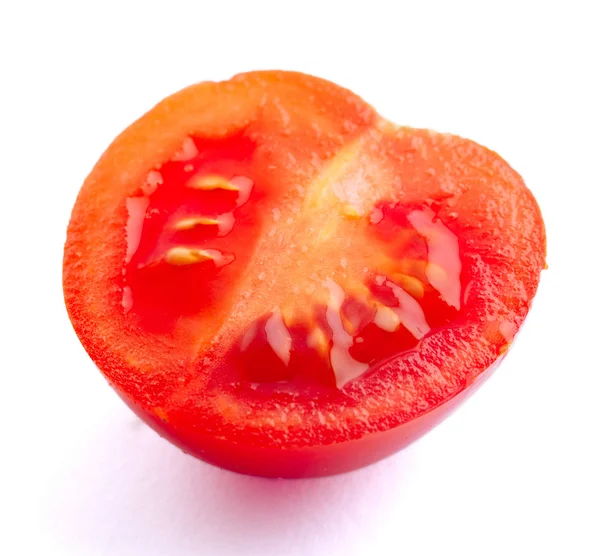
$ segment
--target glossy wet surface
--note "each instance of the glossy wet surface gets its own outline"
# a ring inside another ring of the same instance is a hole
[[[127,249],[124,272],[123,310],[143,328],[164,333],[177,326],[180,318],[220,321],[217,335],[200,341],[218,355],[211,364],[224,380],[248,382],[254,389],[321,386],[340,388],[376,368],[382,361],[413,348],[429,333],[452,322],[461,311],[463,262],[456,233],[440,218],[432,204],[404,205],[396,200],[364,198],[359,177],[349,180],[336,167],[306,190],[300,188],[290,200],[271,184],[254,180],[252,170],[253,144],[241,137],[214,143],[187,138],[172,160],[151,171],[137,194],[127,199]]]

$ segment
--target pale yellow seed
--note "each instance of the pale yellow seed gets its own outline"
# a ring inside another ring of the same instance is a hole
[[[374,323],[380,328],[385,331],[392,332],[396,330],[400,324],[400,319],[398,315],[390,308],[382,305],[378,307],[374,320]]]
[[[323,355],[327,353],[329,348],[329,342],[324,332],[320,327],[316,326],[310,333],[308,336],[307,341],[308,346],[314,349]]]
[[[401,287],[413,297],[417,299],[423,298],[424,294],[424,285],[421,280],[413,276],[408,275],[399,273],[396,273],[391,276],[392,281]]]
[[[187,186],[193,189],[204,190],[212,190],[219,189],[233,191],[239,191],[239,188],[224,177],[216,175],[205,175],[200,177],[192,178],[187,184]]]
[[[201,217],[187,217],[189,218],[184,218],[176,222],[173,227],[174,229],[179,231],[190,230],[200,226],[215,225],[219,225],[219,220],[213,218]]]
[[[435,263],[429,262],[426,268],[426,274],[430,282],[442,282],[448,279],[448,274],[445,269],[441,266]]]
[[[172,265],[179,266],[184,266],[194,264],[208,260],[213,260],[214,258],[211,254],[206,251],[200,249],[196,249],[178,246],[179,247],[174,247],[168,250],[165,256],[165,262]]]
[[[343,215],[349,219],[358,219],[362,216],[361,215],[355,206],[351,204],[345,204],[342,209]]]
[[[294,312],[292,308],[288,307],[283,307],[285,308],[281,310],[282,317],[287,326],[289,326],[294,320]],[[294,291],[294,293],[299,293],[295,291]]]
[[[343,327],[346,332],[347,332],[352,336],[356,335],[357,330],[353,323],[345,314],[341,313],[340,312]]]

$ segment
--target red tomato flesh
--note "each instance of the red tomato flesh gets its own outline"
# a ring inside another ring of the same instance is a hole
[[[503,357],[527,313],[544,266],[545,232],[538,206],[521,179],[498,155],[466,139],[430,131],[392,126],[351,92],[321,79],[289,72],[252,72],[226,82],[198,84],[168,98],[127,129],[110,146],[83,185],[70,222],[64,258],[64,297],[76,332],[97,365],[128,405],[157,431],[190,454],[238,472],[277,477],[311,476],[343,472],[376,461],[414,440],[438,422],[474,388]]]

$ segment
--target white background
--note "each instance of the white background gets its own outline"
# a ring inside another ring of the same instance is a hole
[[[1,232],[0,381],[2,428],[0,478],[0,555],[303,555],[391,555],[600,554],[599,414],[600,366],[598,191],[600,187],[599,40],[597,2],[442,2],[239,2],[170,2],[2,2],[0,10],[0,124]],[[225,79],[239,71],[269,68],[295,69],[325,77],[356,91],[392,121],[466,135],[500,152],[524,177],[542,207],[548,231],[548,264],[532,311],[513,350],[490,381],[458,412],[430,434],[396,456],[358,472],[320,480],[274,481],[238,476],[188,458],[140,423],[115,396],[84,352],[70,326],[61,296],[61,259],[67,221],[81,182],[114,136],[161,98],[195,81]]]

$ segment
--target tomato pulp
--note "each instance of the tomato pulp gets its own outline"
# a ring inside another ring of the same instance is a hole
[[[506,352],[527,313],[545,263],[545,232],[538,205],[518,174],[494,152],[458,136],[392,125],[351,92],[321,79],[297,73],[274,71],[245,73],[225,82],[196,84],[164,100],[115,139],[86,179],[73,210],[65,248],[63,279],[65,298],[71,321],[86,350],[124,401],[162,436],[201,459],[238,472],[274,477],[296,477],[339,473],[371,463],[403,447],[436,424],[473,389]]]

